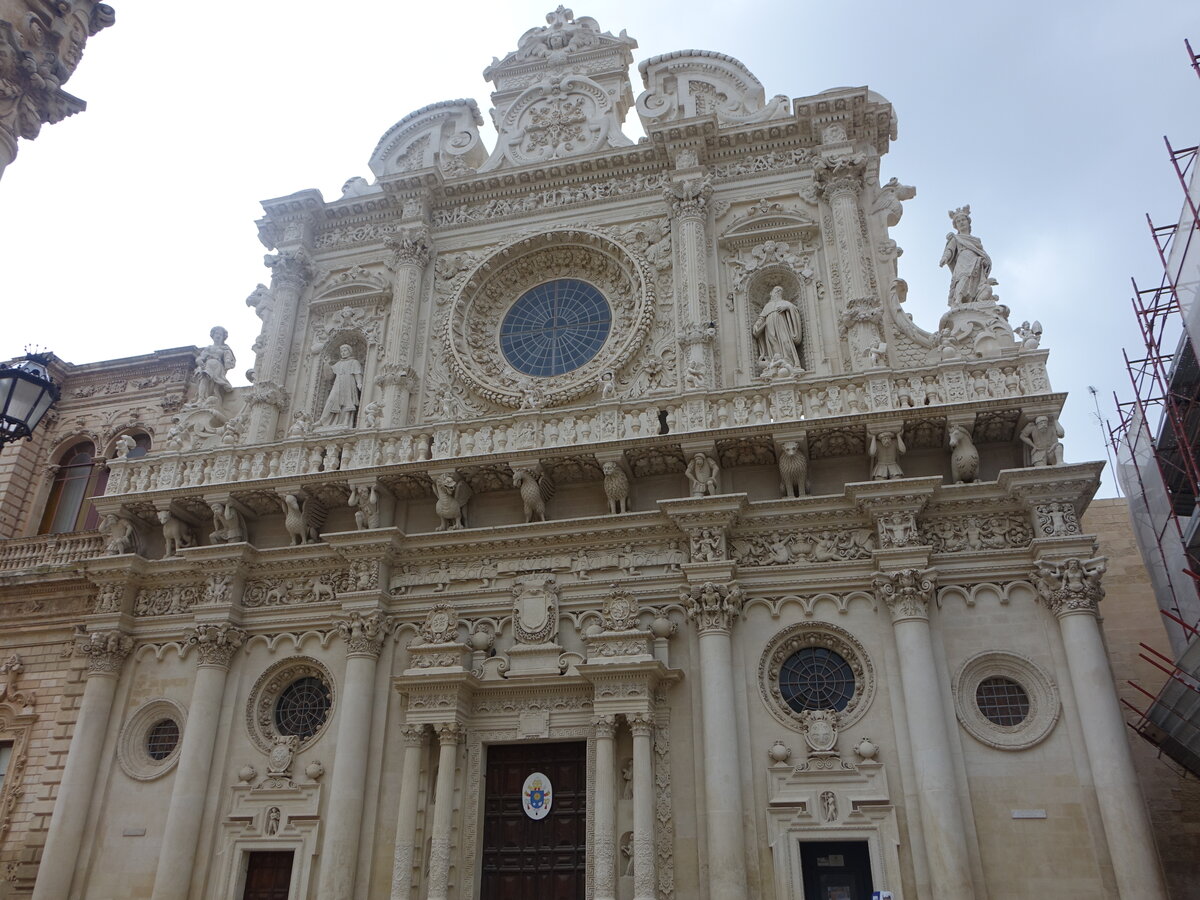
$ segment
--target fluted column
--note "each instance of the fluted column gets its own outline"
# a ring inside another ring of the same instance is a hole
[[[429,874],[428,900],[447,900],[450,860],[450,835],[452,821],[457,754],[457,747],[462,735],[461,725],[455,723],[444,723],[436,727],[439,743],[439,766],[436,783],[436,794],[432,826]]]
[[[365,789],[376,668],[388,624],[380,612],[367,613],[353,612],[336,626],[346,642],[347,660],[338,725],[338,735],[321,856],[318,896],[333,898],[353,897]]]
[[[1103,825],[1119,893],[1121,900],[1163,900],[1167,895],[1153,840],[1153,834],[1128,743],[1126,726],[1118,705],[1113,678],[1098,618],[1098,605],[1104,594],[1100,582],[1106,568],[1106,559],[1069,558],[1058,562],[1040,561],[1033,577],[1043,598],[1058,621]]]
[[[614,750],[615,716],[598,716],[593,721],[595,729],[596,767],[593,849],[594,869],[594,895],[597,900],[614,900],[616,863],[615,856],[615,755]]]
[[[958,795],[949,735],[942,699],[942,682],[937,670],[927,609],[935,590],[934,571],[909,568],[876,576],[874,585],[877,598],[890,609],[907,718],[922,826],[929,863],[932,900],[970,900],[975,896],[965,835],[965,827]]]
[[[87,815],[92,800],[100,757],[111,713],[118,677],[124,660],[133,647],[133,640],[118,630],[92,633],[78,645],[76,650],[87,657],[87,678],[38,871],[33,897],[37,900],[66,900],[72,896],[71,887]]]
[[[860,225],[858,197],[863,185],[864,167],[861,159],[852,157],[828,161],[818,167],[818,185],[831,209],[833,220],[837,262],[841,271],[844,294],[843,302],[873,297],[876,293],[871,290],[865,266],[869,260],[864,251]]]
[[[387,360],[377,381],[384,387],[385,420],[387,427],[392,428],[406,424],[412,379],[414,348],[415,318],[421,292],[423,271],[430,257],[430,245],[428,231],[424,226],[416,226],[396,235],[388,244],[393,253],[395,280],[386,344]]]
[[[197,625],[185,641],[197,651],[197,668],[165,827],[163,833],[152,897],[156,900],[186,900],[191,882],[227,676],[233,655],[245,640],[246,632],[227,623]]]
[[[424,724],[400,726],[405,747],[402,766],[401,792],[398,806],[392,882],[390,900],[409,900],[412,895],[412,872],[421,762],[429,742],[429,732]]]
[[[705,799],[707,833],[709,896],[712,900],[744,900],[747,896],[742,797],[737,732],[731,725],[736,719],[736,704],[732,666],[731,628],[740,616],[743,598],[740,588],[733,584],[706,582],[683,590],[681,598],[699,632],[699,667],[701,682]]]
[[[706,324],[712,319],[706,285],[706,243],[705,226],[708,202],[712,192],[711,179],[706,176],[677,180],[664,189],[664,196],[670,206],[674,221],[673,230],[676,252],[677,291],[681,301],[679,305],[679,326],[687,364],[697,367],[709,385],[711,368],[707,346],[713,337]]]
[[[653,719],[648,713],[627,716],[633,738],[633,801],[634,823],[633,836],[634,900],[656,900],[656,879],[654,841],[655,802],[652,747]]]
[[[286,404],[284,385],[301,295],[311,276],[311,266],[304,251],[282,251],[274,256],[268,255],[264,261],[272,269],[271,290],[271,310],[264,324],[266,342],[260,358],[256,361],[254,383],[250,397],[251,407],[248,443],[263,443],[275,440],[279,414]]]

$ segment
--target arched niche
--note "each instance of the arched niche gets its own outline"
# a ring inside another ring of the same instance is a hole
[[[784,296],[799,308],[803,329],[800,351],[801,364],[806,372],[822,370],[825,356],[821,339],[816,302],[815,276],[810,269],[800,269],[780,263],[762,267],[745,282],[740,304],[743,352],[748,363],[746,371],[757,377],[762,367],[753,328],[774,287],[782,287]]]

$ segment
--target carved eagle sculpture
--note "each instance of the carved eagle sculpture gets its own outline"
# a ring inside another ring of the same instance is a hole
[[[614,515],[628,511],[628,497],[630,489],[629,479],[619,464],[609,460],[603,464],[604,480],[604,489],[608,502],[610,514]]]
[[[434,479],[434,486],[437,498],[434,510],[441,520],[438,531],[462,529],[466,527],[465,510],[467,504],[473,495],[472,489],[466,481],[451,473],[445,473]]]
[[[518,468],[514,473],[514,486],[518,488],[524,507],[526,524],[535,520],[547,521],[545,502],[553,497],[555,488],[553,480],[538,467],[532,468]]]
[[[327,509],[316,497],[303,497],[297,494],[286,494],[280,499],[284,512],[284,523],[293,545],[319,542],[321,529],[327,516]]]

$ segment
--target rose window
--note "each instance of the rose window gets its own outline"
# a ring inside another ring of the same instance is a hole
[[[855,692],[855,678],[851,667],[843,657],[832,650],[822,647],[807,647],[793,654],[782,665],[779,675],[779,686],[783,699],[795,711],[830,709],[840,711],[846,708]]]
[[[282,735],[295,735],[303,740],[317,733],[324,724],[331,705],[330,689],[318,678],[309,676],[294,681],[281,692],[275,707],[275,725]]]
[[[591,360],[603,346],[611,330],[612,316],[609,306],[598,289],[585,281],[572,278],[560,278],[540,284],[525,292],[508,311],[501,324],[500,343],[505,358],[512,367],[523,374],[539,377],[561,375],[579,368]]]

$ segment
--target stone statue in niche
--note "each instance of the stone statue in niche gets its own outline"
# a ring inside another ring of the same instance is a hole
[[[808,457],[797,441],[788,441],[783,444],[778,461],[778,466],[781,480],[780,485],[781,497],[803,497],[807,492]]]
[[[225,394],[234,390],[227,377],[227,372],[237,364],[233,351],[227,345],[228,331],[221,326],[216,326],[210,330],[211,344],[200,351],[197,358],[193,376],[197,386],[195,406],[220,406]]]
[[[278,832],[280,824],[281,815],[281,811],[279,807],[272,807],[268,810],[264,833],[267,836],[275,836]]]
[[[831,823],[837,821],[838,815],[837,810],[836,795],[831,791],[825,791],[820,794],[820,799],[822,818],[824,822]]]
[[[232,501],[221,502],[215,501],[209,505],[213,516],[213,532],[209,535],[213,544],[245,541],[245,526],[241,514]]]
[[[975,301],[982,287],[986,287],[992,264],[990,257],[983,248],[981,240],[971,234],[970,205],[948,212],[956,231],[947,235],[947,244],[939,265],[950,267],[952,275],[949,291],[949,305],[954,306]]]
[[[777,285],[771,289],[768,300],[759,314],[752,329],[755,340],[757,354],[761,363],[770,364],[778,360],[795,370],[802,370],[800,351],[803,334],[803,328],[799,310],[793,302],[785,298],[782,286]]]
[[[904,477],[899,461],[900,456],[906,452],[906,448],[902,438],[899,434],[889,431],[885,431],[877,434],[872,434],[868,452],[872,463],[872,479],[877,480],[885,480]]]
[[[974,444],[970,433],[964,426],[956,424],[950,427],[948,439],[951,450],[951,469],[955,484],[974,482],[978,477],[979,469],[979,454]]]
[[[323,408],[320,425],[324,427],[346,428],[353,427],[363,385],[363,370],[361,362],[353,356],[353,348],[348,344],[342,344],[339,349],[339,360],[328,367],[332,373],[334,380]]]
[[[1020,440],[1030,448],[1030,465],[1036,467],[1055,466],[1063,464],[1063,447],[1060,439],[1066,435],[1063,429],[1054,416],[1040,415],[1032,422],[1027,424],[1020,434]]]
[[[720,493],[720,469],[715,460],[703,453],[696,453],[689,462],[684,472],[689,481],[691,497],[702,497],[708,495],[715,495]]]

